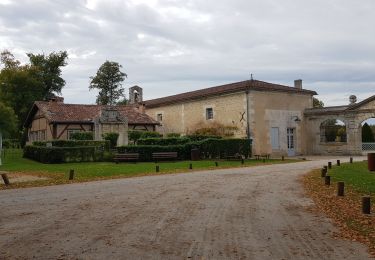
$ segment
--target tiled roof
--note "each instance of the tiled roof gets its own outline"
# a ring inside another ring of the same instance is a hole
[[[255,80],[246,80],[248,81],[243,81],[224,85],[208,88],[198,90],[179,94],[150,100],[143,102],[146,104],[146,108],[150,108],[170,104],[191,100],[198,99],[205,97],[218,95],[222,94],[233,93],[241,91],[250,90],[270,91],[283,92],[287,92],[314,95],[318,94],[314,91],[276,84]]]
[[[34,105],[39,109],[49,122],[92,122],[100,115],[101,111],[105,106],[101,105],[94,105],[72,104],[67,104],[58,102],[36,101]],[[147,115],[143,113],[138,112],[135,107],[131,106],[120,105],[116,107],[119,112],[128,119],[128,124],[142,124],[155,125],[159,123],[151,118]]]

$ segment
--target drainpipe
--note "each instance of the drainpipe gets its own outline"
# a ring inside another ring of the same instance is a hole
[[[250,130],[250,123],[249,106],[249,90],[246,90],[246,110],[247,108],[246,113],[246,115],[247,119],[246,117],[247,127],[247,138],[250,139],[251,139]]]

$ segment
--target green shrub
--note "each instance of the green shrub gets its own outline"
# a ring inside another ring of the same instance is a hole
[[[142,134],[142,132],[141,131],[131,130],[132,131],[128,131],[128,137],[129,141],[132,141],[133,143],[137,143],[137,141],[141,138]]]
[[[21,146],[21,144],[20,140],[16,139],[4,139],[2,143],[4,149],[5,148],[20,148]]]
[[[182,145],[187,143],[191,141],[189,138],[146,138],[144,139],[142,138],[138,140],[137,144],[140,145],[158,145],[162,146],[173,145]]]
[[[105,150],[108,150],[110,145],[109,141],[105,141],[83,140],[53,140],[51,141],[36,141],[31,144],[34,146],[39,146],[46,147],[48,142],[49,143],[54,147],[81,147],[85,146],[96,147],[104,147]]]
[[[102,135],[103,139],[109,141],[110,143],[110,148],[113,148],[117,146],[117,142],[119,134],[114,132],[109,132],[111,133],[106,133]]]
[[[173,145],[167,146],[147,145],[139,145],[135,146],[123,146],[117,147],[118,152],[121,153],[139,153],[140,155],[140,161],[152,161],[152,153],[159,152],[177,152],[178,154],[178,159],[181,160],[186,160],[190,159],[191,146],[189,145]]]
[[[167,136],[167,138],[177,138],[181,136],[181,134],[179,133],[169,133],[165,136]]]
[[[227,156],[232,156],[238,154],[245,156],[245,158],[251,157],[251,141],[247,139],[214,139],[210,138],[212,139],[207,139],[197,142],[189,144],[194,148],[199,148],[203,158],[224,158]]]
[[[163,136],[161,134],[157,132],[147,131],[143,131],[141,135],[141,138],[145,139],[146,138],[159,138]]]
[[[81,146],[83,147],[48,147],[28,145],[24,147],[24,157],[44,163],[53,163],[76,162],[101,161],[103,160],[104,156],[104,150],[99,147]]]
[[[92,140],[94,139],[93,134],[93,132],[75,132],[70,135],[72,140]]]
[[[206,139],[222,139],[222,137],[221,136],[211,135],[187,135],[186,138],[188,138],[192,141],[194,142],[196,141],[200,141]]]

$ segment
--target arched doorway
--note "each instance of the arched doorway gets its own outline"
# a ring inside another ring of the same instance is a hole
[[[362,151],[363,153],[374,152],[375,152],[375,118],[373,117],[366,120],[364,120],[361,124],[361,132],[360,130],[362,146],[361,144]]]

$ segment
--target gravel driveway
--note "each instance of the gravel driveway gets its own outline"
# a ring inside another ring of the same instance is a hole
[[[323,166],[323,161],[307,161],[298,163],[200,172],[181,174],[154,176],[55,186],[0,191],[0,259],[29,259],[35,257],[35,259],[365,259],[369,257],[364,246],[354,242],[333,239],[331,235],[336,230],[327,218],[307,212],[303,207],[311,205],[311,200],[303,196],[303,190],[297,179],[308,170]]]

